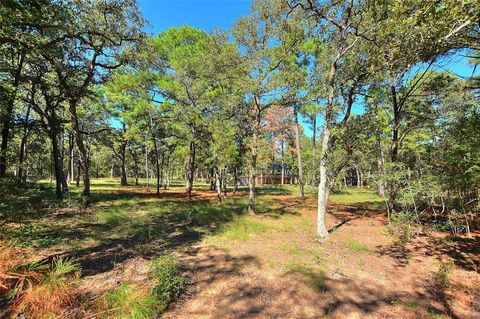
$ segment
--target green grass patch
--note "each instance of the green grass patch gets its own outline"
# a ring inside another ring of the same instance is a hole
[[[371,203],[375,208],[382,208],[383,206],[384,198],[378,196],[374,190],[365,188],[348,188],[331,194],[329,198],[330,201],[343,204],[367,203]]]
[[[346,247],[347,247],[353,252],[358,253],[362,252],[363,253],[367,253],[371,252],[371,249],[364,243],[360,241],[351,239],[345,242]]]
[[[265,232],[269,229],[268,225],[263,222],[256,220],[256,217],[252,216],[240,216],[235,218],[231,221],[221,226],[217,234],[212,237],[214,238],[226,241],[234,241],[245,242],[257,235]]]
[[[409,302],[405,302],[403,305],[406,309],[413,310],[415,310],[419,308],[420,304],[416,301],[407,301]]]

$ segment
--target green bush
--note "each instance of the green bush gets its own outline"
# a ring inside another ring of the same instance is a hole
[[[400,212],[392,212],[390,215],[390,223],[388,227],[389,233],[398,239],[402,243],[406,243],[411,240],[415,232],[415,227],[419,227],[418,217],[416,214]]]
[[[438,290],[440,291],[445,288],[449,287],[450,283],[449,276],[452,266],[450,263],[446,263],[442,261],[440,261],[439,266],[439,270],[435,273],[433,275],[433,279],[434,287]]]
[[[154,262],[152,275],[156,282],[156,283],[153,289],[153,293],[160,303],[160,311],[166,310],[170,303],[179,297],[185,288],[186,278],[180,274],[179,270],[177,269],[175,260],[173,256],[163,256],[156,259]]]

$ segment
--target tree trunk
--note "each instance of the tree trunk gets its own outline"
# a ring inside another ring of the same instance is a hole
[[[78,188],[80,185],[80,180],[81,172],[81,168],[80,159],[78,159],[77,168],[76,185]]]
[[[238,180],[237,173],[237,169],[235,166],[233,169],[233,190],[232,188],[233,195],[235,195],[237,188],[237,178]]]
[[[315,171],[316,163],[316,139],[317,131],[316,133],[317,125],[317,118],[316,120],[317,115],[318,114],[314,113],[312,118],[313,126],[312,145],[312,169],[313,167],[311,178],[311,182],[312,186],[315,182],[316,178],[316,169]]]
[[[62,185],[62,179],[60,155],[60,149],[59,151],[57,136],[55,128],[51,128],[51,132],[50,137],[52,144],[52,154],[54,173],[56,185],[56,198],[60,200],[64,199],[63,198]]]
[[[320,180],[318,188],[317,226],[317,235],[322,238],[326,238],[328,235],[328,231],[326,227],[326,216],[329,192],[329,188],[327,185],[327,162],[329,153],[330,131],[330,125],[333,116],[334,94],[334,85],[337,68],[337,60],[339,59],[340,51],[336,60],[332,62],[327,82],[327,91],[328,89],[327,104],[325,110],[325,115],[324,119],[320,165]]]
[[[111,164],[110,175],[110,179],[113,179],[114,171],[114,156],[112,156]]]
[[[69,133],[69,153],[68,172],[69,182],[73,182],[75,180],[74,169],[74,137],[72,133]]]
[[[83,137],[80,128],[79,120],[77,114],[77,100],[70,100],[69,108],[71,117],[73,131],[74,131],[77,147],[79,151],[80,157],[80,166],[83,173],[83,184],[82,201],[85,206],[89,205],[91,201],[90,183],[89,166],[89,157],[86,146],[84,143]]]
[[[222,178],[222,182],[224,198],[225,200],[227,197],[227,183],[226,172],[226,168],[223,169]]]
[[[217,167],[215,167],[215,181],[217,197],[218,202],[221,203],[221,179],[219,171]]]
[[[326,227],[326,214],[328,202],[328,196],[329,190],[327,186],[327,163],[328,149],[330,136],[329,125],[325,121],[322,139],[322,146],[320,162],[320,181],[318,189],[318,197],[317,220],[317,235],[323,238],[328,237],[328,231]]]
[[[384,156],[382,147],[381,142],[381,133],[379,120],[378,107],[375,107],[376,132],[376,137],[375,146],[377,162],[378,180],[378,195],[385,198],[385,193],[386,189],[384,179],[385,175],[384,166]]]
[[[167,157],[165,166],[163,171],[164,171],[164,189],[165,191],[168,187],[169,181],[169,174],[170,164],[171,154],[167,154]]]
[[[25,119],[21,141],[19,153],[19,162],[18,181],[21,183],[26,179],[24,175],[24,167],[26,148],[27,140],[29,132],[28,125],[29,118],[31,109],[30,104],[28,104]]]
[[[7,165],[7,158],[8,142],[9,138],[14,106],[16,98],[18,87],[20,83],[21,74],[23,67],[25,57],[25,53],[21,52],[19,57],[19,61],[17,67],[15,71],[14,77],[12,85],[13,92],[8,96],[8,100],[6,102],[6,107],[3,118],[2,125],[2,130],[1,132],[2,140],[0,148],[0,178],[5,177],[6,173]]]
[[[398,160],[398,148],[399,134],[400,112],[397,97],[396,89],[395,85],[394,80],[392,80],[391,89],[391,93],[393,108],[392,136],[391,145],[391,161],[394,165]],[[389,185],[390,190],[389,199],[387,205],[390,212],[393,208],[396,200],[397,192],[397,186],[394,182]]]
[[[295,129],[296,148],[297,156],[298,175],[299,177],[298,181],[299,187],[299,193],[301,201],[305,200],[304,189],[303,174],[302,161],[301,150],[301,146],[299,132],[299,127],[298,116],[296,108],[294,107]]]
[[[284,140],[282,137],[281,144],[281,166],[282,164],[281,171],[281,185],[284,185],[285,183],[285,169],[284,152]]]
[[[248,213],[251,214],[256,214],[256,176],[257,154],[257,136],[258,132],[257,131],[258,128],[256,124],[253,131],[252,142],[252,147],[251,151],[252,151],[251,163],[249,181],[249,192]]]
[[[363,187],[364,185],[364,178],[363,178],[364,176],[363,171],[361,167],[362,166],[359,166],[360,180],[360,187]]]
[[[121,185],[123,186],[127,186],[128,184],[127,178],[126,163],[126,152],[127,142],[124,140],[122,140],[120,147],[120,154],[121,172]]]
[[[133,166],[135,181],[135,186],[139,186],[138,177],[139,179],[139,165],[138,156],[139,154],[134,151],[130,148],[129,148],[131,156],[132,156],[134,166],[133,164]],[[140,155],[141,157],[141,152]]]
[[[165,152],[162,153],[160,168],[160,188],[163,182],[164,184],[164,172],[165,166],[164,168],[165,164]]]
[[[159,195],[160,193],[160,167],[158,149],[157,142],[155,136],[152,136],[153,138],[154,149],[155,157],[156,176],[156,194]]]
[[[188,198],[190,199],[192,196],[193,183],[195,168],[195,155],[196,147],[195,143],[196,133],[194,126],[192,129],[193,133],[193,138],[191,142],[190,141],[189,152],[189,160],[188,173],[187,188]]]
[[[146,143],[145,145],[145,168],[146,184],[146,188],[148,191],[149,187],[149,176],[148,159],[148,148]]]
[[[356,180],[356,188],[361,187],[361,179],[359,167],[356,165],[355,164]]]

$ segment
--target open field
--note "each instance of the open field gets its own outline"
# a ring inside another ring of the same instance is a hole
[[[136,290],[147,296],[154,282],[150,274],[153,260],[171,254],[187,284],[177,301],[169,305],[163,316],[169,318],[478,318],[480,314],[480,234],[474,234],[473,238],[448,237],[444,234],[433,232],[421,232],[410,243],[402,244],[389,234],[382,200],[367,189],[349,189],[331,196],[327,223],[332,235],[324,243],[315,239],[315,216],[316,200],[313,194],[308,194],[305,204],[298,200],[292,187],[259,188],[258,215],[246,215],[246,196],[242,190],[218,204],[215,193],[202,184],[196,188],[192,200],[188,200],[181,185],[162,191],[159,197],[141,187],[119,187],[116,180],[98,179],[93,181],[93,204],[87,209],[78,209],[79,190],[74,187],[66,201],[58,205],[47,182],[40,187],[10,189],[9,195],[2,193],[1,213],[3,222],[0,229],[3,240],[7,239],[28,251],[31,259],[74,258],[81,268],[81,276],[75,291],[76,301],[71,313],[80,318],[94,317],[153,318],[157,315],[137,317],[127,311],[125,316],[98,309],[98,300],[127,286],[126,295],[132,295]],[[439,273],[447,267],[448,284],[439,287]]]

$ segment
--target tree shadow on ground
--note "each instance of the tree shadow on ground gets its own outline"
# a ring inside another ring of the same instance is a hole
[[[327,276],[322,270],[302,267],[290,271],[274,280],[263,275],[262,264],[253,256],[243,256],[238,259],[232,257],[226,252],[206,247],[189,249],[182,260],[186,270],[194,275],[190,293],[182,303],[193,301],[186,307],[178,307],[167,318],[207,317],[221,318],[316,318],[324,316],[343,317],[354,314],[361,318],[373,315],[377,317],[386,317],[403,304],[418,304],[418,310],[424,313],[431,308],[439,313],[444,313],[448,310],[441,304],[431,304],[431,295],[420,287],[415,292],[388,291],[382,285],[342,276]]]
[[[52,259],[58,257],[75,258],[81,267],[83,276],[89,276],[94,275],[112,270],[116,264],[122,263],[137,256],[149,259],[165,254],[183,246],[192,244],[199,241],[206,235],[216,231],[223,224],[232,220],[246,211],[235,201],[228,202],[221,205],[201,200],[202,201],[168,201],[156,202],[152,204],[161,205],[163,210],[159,213],[140,221],[129,215],[128,210],[133,208],[127,205],[119,205],[110,210],[107,220],[100,223],[96,222],[84,223],[65,232],[63,240],[83,239],[89,236],[97,239],[99,243],[89,247],[78,249],[74,248],[59,255],[51,255],[46,259]],[[118,217],[114,212],[119,212]],[[127,211],[126,215],[122,212]]]
[[[475,234],[472,238],[462,237],[446,237],[446,239],[440,241],[426,236],[422,236],[413,239],[408,243],[397,243],[387,246],[381,246],[377,247],[379,255],[386,255],[395,259],[398,267],[404,267],[409,264],[409,260],[413,257],[422,255],[427,256],[433,256],[440,260],[446,257],[451,259],[456,266],[465,270],[479,272],[480,270],[480,234]]]
[[[333,203],[329,208],[328,213],[336,219],[339,222],[329,229],[329,233],[333,232],[352,221],[366,217],[371,218],[379,216],[383,216],[385,213],[381,210],[376,209],[371,206],[374,202],[365,202],[361,203],[357,203],[348,205],[344,204]]]

